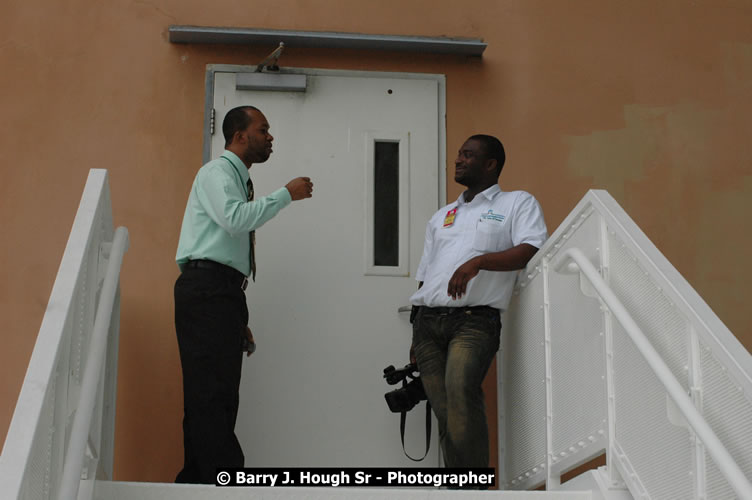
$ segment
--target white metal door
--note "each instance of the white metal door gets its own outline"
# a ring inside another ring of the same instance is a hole
[[[218,131],[212,139],[212,158],[217,157],[224,147],[220,124],[227,110],[246,103],[260,108],[269,120],[275,148],[270,160],[251,168],[257,196],[265,195],[298,176],[310,176],[314,184],[314,198],[294,203],[257,232],[257,278],[247,291],[251,326],[257,342],[257,352],[244,363],[239,416],[236,431],[245,452],[247,466],[414,466],[402,453],[399,435],[399,415],[390,413],[382,394],[397,387],[385,384],[381,370],[391,363],[398,368],[407,364],[411,335],[408,314],[398,312],[416,288],[415,273],[421,255],[426,222],[440,204],[441,143],[440,78],[432,74],[422,78],[360,73],[356,75],[309,72],[307,92],[240,91],[235,89],[236,73],[215,73],[214,103]],[[424,403],[408,414],[407,450],[414,456],[421,456],[424,449]],[[391,175],[394,188],[375,187],[375,169],[392,168],[374,165],[375,148],[398,162]],[[438,465],[437,427],[434,421],[432,451],[422,466]],[[375,230],[391,232],[397,243],[374,253],[374,246],[388,239]],[[378,203],[391,203],[399,205],[397,213],[385,216]],[[385,226],[382,217],[392,217]]]

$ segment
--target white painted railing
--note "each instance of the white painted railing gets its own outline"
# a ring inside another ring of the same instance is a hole
[[[679,383],[630,314],[603,279],[593,265],[578,248],[570,248],[552,265],[555,272],[581,272],[593,286],[609,311],[615,316],[643,357],[663,385],[670,396],[692,428],[701,440],[709,453],[740,498],[752,498],[752,486],[727,450],[696,408]]]
[[[35,346],[0,459],[0,493],[7,499],[75,499],[80,479],[112,479],[112,468],[120,301],[118,290],[119,270],[128,241],[127,231],[120,227],[114,237],[107,171],[93,168],[89,174]],[[67,460],[68,485],[63,491],[64,469]]]
[[[610,486],[626,485],[635,499],[750,498],[749,483],[752,467],[752,357],[696,293],[606,192],[590,191],[529,264],[505,319],[500,377],[500,479],[508,488],[525,489],[546,482],[549,489],[558,488],[561,474],[606,451]],[[555,271],[574,256],[580,271],[574,275]],[[644,336],[644,343],[634,334],[638,329]],[[669,373],[674,383],[664,380]],[[583,277],[586,268],[591,278]]]
[[[71,499],[77,497],[86,447],[88,443],[90,429],[97,397],[97,386],[100,381],[108,343],[108,335],[112,319],[112,313],[118,289],[120,270],[128,242],[128,232],[123,226],[116,230],[109,257],[109,261],[101,292],[92,334],[89,353],[81,386],[81,391],[71,430],[68,447],[65,457],[61,487],[58,497],[61,500]]]

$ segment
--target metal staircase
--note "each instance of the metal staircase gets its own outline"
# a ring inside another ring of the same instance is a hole
[[[545,482],[550,490],[558,487],[560,474],[606,451],[606,489],[627,487],[634,498],[677,499],[704,498],[711,499],[752,498],[752,357],[607,192],[590,190],[528,265],[506,318],[500,381],[500,399],[505,407],[500,420],[503,479],[507,487],[524,489]]]
[[[91,170],[0,459],[0,491],[5,499],[103,499],[363,498],[420,499],[493,497],[507,499],[752,499],[752,357],[616,203],[605,191],[589,191],[522,273],[510,308],[503,319],[503,342],[499,357],[499,476],[497,480],[505,491],[462,491],[427,488],[218,488],[213,486],[112,482],[112,468],[119,315],[118,275],[129,236],[124,228],[113,230],[106,170]],[[563,473],[605,452],[607,465],[561,484]],[[526,491],[545,484],[547,491]]]

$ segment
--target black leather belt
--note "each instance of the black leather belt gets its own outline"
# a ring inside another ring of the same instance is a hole
[[[227,275],[238,282],[238,284],[242,290],[246,290],[248,283],[247,277],[233,267],[218,263],[212,260],[201,259],[197,260],[190,260],[184,264],[184,269],[208,269],[220,272]]]
[[[433,314],[443,316],[462,313],[471,315],[474,314],[499,314],[500,310],[489,306],[476,306],[454,307],[435,307],[421,306],[421,309],[424,314]]]

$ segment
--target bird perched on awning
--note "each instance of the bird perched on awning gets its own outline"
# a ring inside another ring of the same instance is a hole
[[[277,63],[284,49],[284,43],[280,42],[279,46],[266,57],[262,62],[258,64],[256,68],[256,72],[261,72],[265,69],[268,71],[279,71],[279,67]]]

